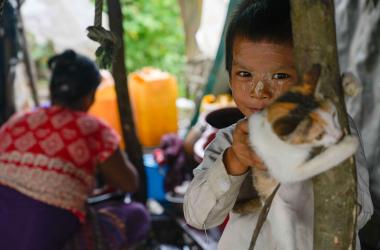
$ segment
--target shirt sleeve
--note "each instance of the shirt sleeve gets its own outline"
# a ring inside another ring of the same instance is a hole
[[[184,213],[187,223],[196,228],[201,229],[207,229],[221,224],[231,210],[237,198],[241,186],[247,174],[239,176],[232,176],[227,174],[223,160],[224,151],[232,144],[232,134],[233,127],[229,127],[219,131],[214,139],[207,148],[202,162],[194,171],[194,178],[190,184],[185,196],[184,207]]]
[[[98,163],[102,163],[108,159],[115,151],[118,147],[121,139],[119,135],[109,126],[106,124],[101,122],[101,124],[99,132],[100,144],[101,146],[98,153]]]
[[[361,138],[359,133],[352,118],[349,116],[349,122],[351,133],[356,136],[357,136],[360,142],[359,147],[355,155],[357,174],[357,199],[360,207],[359,210],[359,214],[357,218],[357,230],[361,229],[368,221],[371,217],[373,213],[373,206],[369,190],[369,174],[368,169]]]

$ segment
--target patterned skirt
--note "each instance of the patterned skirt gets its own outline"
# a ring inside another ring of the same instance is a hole
[[[78,219],[71,213],[65,210],[32,199],[13,189],[0,185],[0,249],[5,250],[50,250],[54,249],[75,250],[119,250],[126,249],[142,241],[147,237],[150,227],[150,220],[149,215],[144,206],[134,202],[127,204],[120,202],[111,202],[94,206],[88,208],[87,219],[85,224],[80,224]]]
[[[150,218],[144,206],[138,203],[134,203],[124,204],[120,202],[108,202],[110,203],[101,204],[94,207],[88,207],[86,222],[74,236],[65,246],[64,250],[121,250],[128,249],[147,238],[150,227]]]

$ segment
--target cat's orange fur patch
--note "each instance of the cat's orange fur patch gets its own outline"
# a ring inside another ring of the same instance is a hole
[[[303,95],[309,95],[313,93],[314,91],[314,87],[316,87],[312,85],[307,83],[302,84],[293,86],[290,90],[291,92],[300,93]]]
[[[254,183],[255,187],[259,194],[262,199],[263,197],[265,201],[269,196],[270,196],[277,185],[278,183],[275,179],[268,174],[268,172],[259,170],[258,169],[254,169],[253,173],[254,179]]]
[[[317,112],[311,112],[309,115],[310,120],[305,120],[299,124],[299,125],[295,131],[289,136],[288,141],[293,144],[297,144],[310,143],[323,133],[326,123],[320,116]],[[311,122],[311,126],[306,124],[310,124]]]
[[[288,102],[283,102],[281,103],[275,103],[269,107],[268,108],[268,117],[267,117],[269,122],[272,123],[278,119],[282,117],[287,115],[289,112],[297,107],[297,104]]]
[[[317,124],[323,127],[324,126],[326,125],[326,121],[322,120],[324,119],[322,118],[321,117],[317,112],[311,112],[309,115],[313,122],[313,124]]]
[[[287,141],[292,144],[302,144],[306,142],[308,140],[307,135],[310,129],[309,127],[310,121],[309,119],[305,119],[298,125],[294,132],[293,132],[287,137]]]

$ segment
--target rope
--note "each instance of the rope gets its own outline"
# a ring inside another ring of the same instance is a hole
[[[102,20],[103,4],[103,0],[96,0],[95,7],[95,13],[94,22],[94,26],[98,27],[102,26]]]
[[[280,186],[280,184],[278,184],[272,193],[267,199],[259,215],[255,229],[251,239],[251,244],[250,242],[249,250],[253,250],[255,246],[258,236],[263,225],[266,219],[268,214],[274,197],[278,190]]]
[[[109,68],[114,60],[115,55],[116,51],[119,47],[119,40],[113,32],[107,30],[102,27],[102,20],[103,0],[96,0],[95,6],[95,10],[94,25],[87,28],[88,33],[87,36],[92,40],[99,43],[100,45],[95,53],[97,58],[96,60],[99,67],[102,68]]]

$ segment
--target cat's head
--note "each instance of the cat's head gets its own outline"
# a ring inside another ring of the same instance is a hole
[[[273,131],[279,138],[288,143],[293,144],[306,144],[314,146],[328,146],[336,143],[342,136],[342,131],[338,121],[337,111],[335,106],[331,101],[327,100],[320,101],[315,98],[315,91],[320,72],[320,66],[316,65],[304,76],[303,82],[292,87],[267,108],[267,119],[272,126]]]

